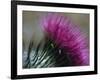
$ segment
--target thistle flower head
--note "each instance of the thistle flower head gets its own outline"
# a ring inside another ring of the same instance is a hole
[[[68,54],[72,61],[74,65],[88,65],[89,63],[89,51],[88,44],[88,40],[85,34],[81,31],[80,27],[79,27],[72,22],[69,18],[62,15],[63,14],[55,13],[48,13],[47,16],[46,14],[42,20],[42,27],[47,36],[49,36],[50,39],[54,41],[54,42],[59,48],[64,49],[66,54]]]

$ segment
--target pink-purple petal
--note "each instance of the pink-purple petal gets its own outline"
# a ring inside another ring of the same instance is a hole
[[[65,52],[69,51],[70,58],[71,58],[75,66],[76,65],[89,65],[89,49],[88,38],[86,36],[79,27],[72,23],[72,22],[69,18],[62,15],[63,14],[53,13],[48,13],[42,20],[42,27],[45,32],[50,38],[51,39],[52,39],[59,48],[65,48],[63,49],[67,51]]]

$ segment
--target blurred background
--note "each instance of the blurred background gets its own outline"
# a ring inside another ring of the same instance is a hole
[[[23,35],[24,49],[27,50],[27,48],[31,39],[33,39],[35,43],[36,46],[38,43],[44,36],[40,26],[42,26],[40,24],[40,20],[41,16],[42,16],[48,13],[49,12],[42,12],[28,11],[23,11]],[[63,15],[68,16],[76,25],[80,26],[84,33],[86,33],[86,34],[89,38],[89,21],[90,23],[89,18],[89,14],[75,13],[63,13]]]

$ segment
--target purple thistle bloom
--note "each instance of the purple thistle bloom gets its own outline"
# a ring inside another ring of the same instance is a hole
[[[47,35],[48,37],[49,35],[50,39],[54,41],[54,42],[60,49],[64,49],[66,53],[67,54],[68,54],[74,65],[79,65],[77,66],[84,65],[89,65],[89,48],[88,39],[84,33],[82,33],[81,29],[79,27],[72,23],[72,22],[69,18],[57,13],[49,13],[43,17],[42,22],[42,27],[44,31]]]

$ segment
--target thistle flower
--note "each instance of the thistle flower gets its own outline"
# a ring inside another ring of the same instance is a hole
[[[77,66],[84,65],[89,65],[89,52],[88,39],[85,34],[81,31],[80,27],[79,27],[72,22],[69,18],[62,15],[63,14],[53,13],[49,13],[43,17],[42,22],[42,27],[47,36],[56,44],[56,47],[57,45],[59,49],[63,49],[65,52],[65,54],[69,55],[69,57],[72,61],[73,65],[79,65]]]

